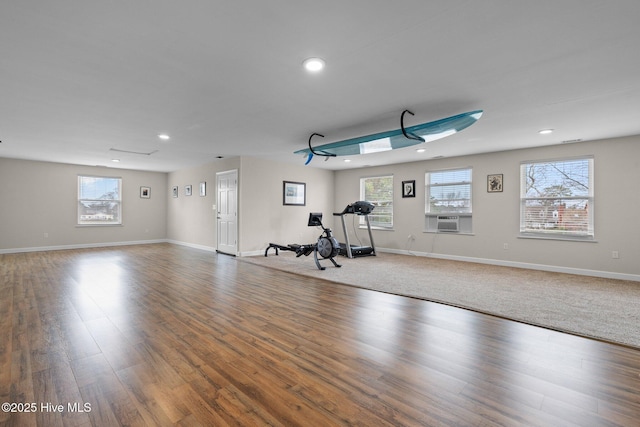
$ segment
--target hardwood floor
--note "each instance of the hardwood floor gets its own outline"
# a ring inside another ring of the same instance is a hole
[[[438,304],[314,280],[241,262],[233,258],[168,244],[0,255],[0,402],[11,404],[0,412],[0,426],[228,425],[501,426],[637,426],[640,418],[640,351],[564,334]]]

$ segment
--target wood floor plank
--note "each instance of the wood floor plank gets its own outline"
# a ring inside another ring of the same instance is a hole
[[[96,426],[108,426],[137,425],[132,420],[132,416],[127,416],[125,421],[122,415],[118,402],[122,401],[123,397],[109,393],[105,393],[102,386],[102,381],[98,381],[87,385],[81,388],[81,391],[85,401],[91,404],[91,412],[89,413],[91,425]],[[134,418],[138,425],[145,425],[140,417],[135,416]]]
[[[8,286],[3,286],[3,290],[0,299],[0,396],[6,396],[11,382],[11,371],[14,336],[19,335],[18,326],[14,327],[13,299],[14,291]]]
[[[137,246],[0,255],[0,398],[4,401],[89,405],[90,411],[75,412],[0,413],[1,425],[82,426],[154,425],[395,426],[636,426],[640,415],[640,350],[578,337],[439,304],[306,278],[257,266],[229,257],[171,244]]]
[[[143,358],[138,352],[136,348],[118,328],[107,318],[102,317],[90,320],[85,322],[87,329],[112,368],[116,371],[144,362]]]

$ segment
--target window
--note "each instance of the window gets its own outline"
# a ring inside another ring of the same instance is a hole
[[[360,193],[361,200],[369,202],[374,205],[374,210],[368,215],[371,227],[388,228],[393,228],[393,176],[382,176],[378,177],[361,178],[360,183]],[[364,225],[364,220],[361,216],[359,224]]]
[[[594,235],[593,218],[594,201],[593,182],[593,158],[585,158],[551,161],[533,162],[521,164],[521,198],[520,231],[523,235],[531,235],[549,237],[593,239]]]
[[[460,232],[471,233],[472,195],[472,168],[464,168],[429,172],[425,173],[425,203],[426,231],[437,232]]]
[[[121,178],[86,176],[78,176],[78,208],[77,221],[78,225],[105,225],[122,224],[122,217]]]
[[[457,169],[455,170],[449,170],[426,173],[426,213],[472,213],[471,198],[471,169]]]

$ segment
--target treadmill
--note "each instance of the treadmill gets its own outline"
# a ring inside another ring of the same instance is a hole
[[[374,205],[365,201],[357,201],[348,205],[347,205],[343,211],[339,213],[333,213],[334,216],[340,216],[342,224],[343,232],[345,237],[346,243],[340,243],[339,254],[351,258],[365,256],[376,256],[374,241],[373,240],[370,223],[368,216],[374,208]],[[351,214],[364,216],[371,244],[371,246],[363,246],[351,245],[345,222],[345,215]]]

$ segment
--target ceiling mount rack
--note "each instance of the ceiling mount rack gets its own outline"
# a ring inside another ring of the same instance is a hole
[[[404,117],[405,113],[410,113],[413,117],[414,113],[408,110],[404,110],[401,115],[401,129],[403,134],[407,139],[414,140],[422,142],[425,142],[425,139],[411,132],[407,131],[404,125]]]
[[[311,144],[311,140],[314,136],[318,136],[324,138],[324,135],[317,133],[313,132],[310,136],[308,141],[309,153],[307,161],[306,160],[305,165],[309,163],[313,157],[314,155],[326,157],[325,161],[326,159],[327,161],[329,157],[336,157],[337,155],[333,153],[331,153],[320,151],[315,151],[312,146]]]

